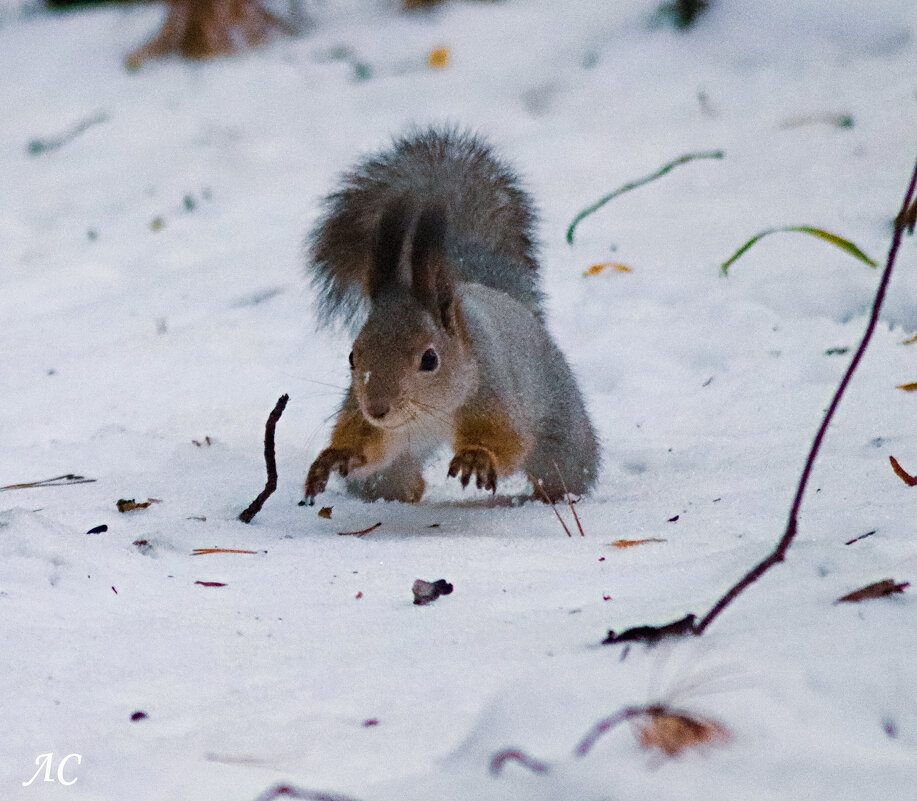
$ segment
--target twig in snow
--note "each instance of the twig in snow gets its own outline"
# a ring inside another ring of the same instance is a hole
[[[507,749],[494,755],[490,764],[490,773],[495,776],[501,774],[505,762],[517,762],[534,773],[541,774],[549,773],[549,766],[545,763],[538,760],[518,749]]]
[[[671,707],[665,704],[658,703],[649,705],[626,707],[596,723],[574,748],[573,755],[581,759],[588,754],[602,736],[625,721],[637,721],[637,740],[643,749],[656,749],[673,758],[686,750],[712,743],[721,743],[729,740],[732,736],[726,727],[714,720]],[[535,773],[544,774],[549,772],[549,765],[536,759],[519,749],[511,748],[499,752],[492,757],[490,764],[491,775],[498,775],[507,761],[517,762]]]
[[[267,421],[265,431],[265,459],[267,474],[267,481],[264,489],[246,509],[238,516],[243,523],[250,523],[254,516],[258,513],[269,496],[276,490],[278,478],[277,474],[274,442],[276,425],[285,408],[289,398],[288,394],[284,394],[278,400]]]
[[[563,475],[555,460],[554,465],[555,469],[560,479],[564,492],[564,497],[569,506],[581,536],[585,536],[584,531],[575,508],[575,504],[579,502],[579,498],[574,499],[570,493],[567,486]]]
[[[632,719],[640,715],[646,714],[648,707],[627,707],[598,722],[577,745],[574,749],[574,754],[578,757],[586,756],[601,736],[624,721]]]
[[[573,537],[565,522],[557,510],[554,500],[549,496],[539,482],[536,486],[541,492],[545,501],[549,504],[554,512],[568,537]]]
[[[259,795],[256,801],[274,801],[279,798],[285,798],[300,799],[303,801],[357,801],[350,797],[337,794],[303,789],[290,785],[284,785],[278,784]]]
[[[82,476],[73,474],[66,474],[47,479],[30,482],[9,485],[0,487],[0,491],[4,491],[33,488],[46,487],[66,486],[78,484],[94,483],[97,479],[87,479]]]
[[[863,539],[867,538],[876,534],[876,530],[872,530],[849,540],[844,543],[846,545],[851,545]]]
[[[354,536],[360,538],[368,534],[382,526],[382,522],[381,521],[364,529],[356,531],[337,532],[339,536]]]
[[[693,614],[665,626],[643,626],[627,630],[620,634],[610,631],[603,644],[631,641],[655,642],[663,637],[690,634],[701,635],[732,601],[773,566],[783,561],[797,533],[799,513],[809,478],[822,443],[835,413],[871,339],[879,320],[879,316],[903,236],[910,223],[909,212],[917,189],[917,163],[915,165],[901,208],[895,220],[894,232],[887,259],[873,302],[868,324],[858,347],[833,397],[814,438],[800,476],[784,533],[773,552],[755,566],[721,597],[712,608],[698,623]]]
[[[728,741],[731,736],[728,730],[719,722],[701,716],[672,708],[663,703],[637,707],[627,707],[597,723],[576,747],[573,753],[578,757],[586,756],[601,736],[622,722],[629,720],[639,720],[638,741],[643,748],[656,748],[671,757],[676,756],[688,749],[710,743]]]
[[[571,223],[567,231],[566,236],[568,243],[572,244],[574,231],[581,221],[598,210],[611,200],[626,192],[640,187],[663,176],[677,166],[698,159],[722,159],[725,155],[723,151],[711,151],[684,155],[665,165],[652,174],[631,182],[627,183],[603,197],[577,214]]]

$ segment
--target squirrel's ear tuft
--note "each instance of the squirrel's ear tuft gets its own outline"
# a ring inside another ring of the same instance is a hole
[[[398,283],[399,267],[404,241],[408,231],[411,216],[409,208],[403,199],[398,199],[389,205],[382,215],[377,229],[372,258],[372,264],[367,276],[367,294],[371,298],[377,295],[384,287]]]
[[[413,293],[418,302],[432,314],[448,333],[453,333],[456,322],[456,315],[453,282],[447,265],[445,249],[446,219],[441,209],[433,207],[424,209],[418,216],[414,232],[411,254],[411,270]]]

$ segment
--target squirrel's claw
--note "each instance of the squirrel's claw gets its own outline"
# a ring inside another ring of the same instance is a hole
[[[479,447],[472,447],[464,449],[455,455],[449,464],[448,477],[459,477],[463,488],[467,487],[473,474],[476,480],[476,486],[490,491],[495,494],[497,483],[497,476],[496,461],[492,452],[485,448]]]
[[[340,473],[342,477],[346,477],[350,471],[356,469],[365,463],[365,458],[349,450],[334,448],[326,448],[318,456],[309,469],[305,486],[305,495],[307,499],[313,498],[324,491],[331,473],[335,471]]]

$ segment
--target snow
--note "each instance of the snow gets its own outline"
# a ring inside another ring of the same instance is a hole
[[[431,13],[399,14],[392,3],[310,2],[308,35],[235,58],[194,65],[170,59],[127,74],[121,59],[156,31],[164,12],[158,4],[49,13],[30,1],[0,3],[0,175],[0,344],[0,486],[77,472],[95,483],[0,491],[0,798],[97,800],[186,798],[249,801],[279,781],[362,799],[788,799],[912,799],[917,778],[917,634],[913,588],[883,600],[834,605],[836,598],[877,579],[917,580],[916,495],[890,471],[888,455],[917,471],[912,395],[895,388],[913,380],[917,310],[914,239],[905,240],[877,333],[823,444],[788,558],[737,599],[703,635],[650,648],[599,645],[608,630],[702,614],[778,541],[812,435],[861,335],[879,274],[826,243],[792,232],[765,237],[722,277],[718,265],[756,232],[781,225],[814,224],[849,238],[882,263],[917,148],[917,11],[910,0],[717,3],[690,33],[652,26],[653,0],[452,2]],[[348,336],[315,330],[301,243],[337,173],[411,125],[447,121],[480,130],[519,168],[542,210],[543,268],[553,334],[575,367],[603,442],[604,471],[596,492],[577,506],[586,536],[568,538],[548,506],[512,501],[525,482],[506,482],[496,500],[445,478],[448,453],[431,463],[421,504],[359,503],[334,482],[319,501],[334,508],[330,522],[298,503],[307,466],[324,444],[347,377]],[[723,724],[732,739],[670,759],[642,751],[627,724],[611,731],[582,759],[572,749],[596,722],[624,707],[661,701]],[[718,149],[726,158],[692,162],[608,205],[580,223],[572,248],[563,238],[571,218],[595,199],[685,153]],[[263,423],[283,392],[292,398],[277,428],[278,489],[249,527],[236,517],[264,485]],[[513,746],[551,765],[545,776],[511,763],[496,777],[487,771],[493,754]],[[456,590],[424,608],[411,604],[414,579],[449,580]],[[30,141],[56,137],[99,114],[105,117],[53,152],[29,154]],[[588,266],[610,260],[633,270],[581,277]],[[450,48],[446,70],[426,66],[433,47]],[[27,783],[50,752],[53,780]],[[118,498],[161,501],[121,515]],[[665,540],[622,550],[609,545],[620,538]],[[256,551],[252,554],[191,555],[208,547]],[[852,128],[817,121],[829,114],[852,116]],[[383,524],[364,538],[336,534]]]

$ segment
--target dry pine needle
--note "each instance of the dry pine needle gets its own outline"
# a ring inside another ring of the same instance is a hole
[[[610,543],[614,547],[621,549],[652,543],[663,543],[667,540],[660,538],[646,538],[633,540],[627,539],[620,539]]]

